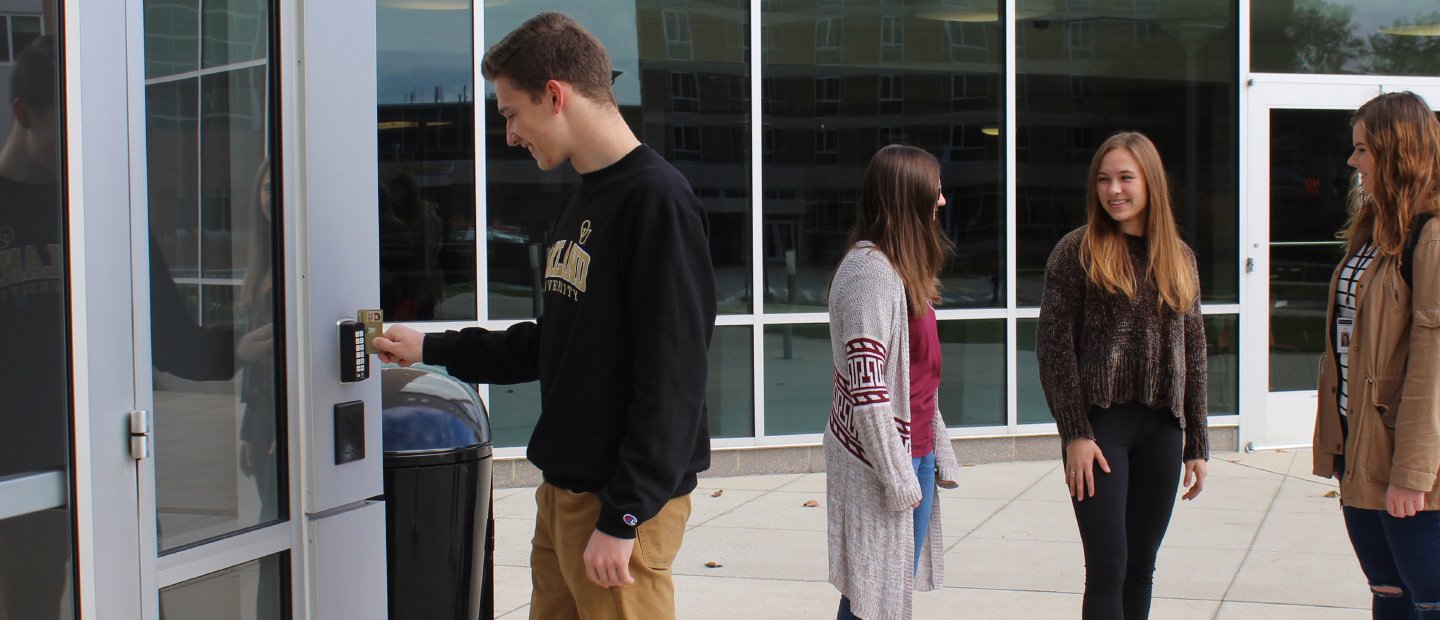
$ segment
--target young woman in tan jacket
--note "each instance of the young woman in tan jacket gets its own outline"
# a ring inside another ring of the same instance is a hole
[[[1440,225],[1425,218],[1440,209],[1440,123],[1424,100],[1409,92],[1382,94],[1358,109],[1352,122],[1354,151],[1348,163],[1358,171],[1349,224],[1338,236],[1347,242],[1347,253],[1331,278],[1326,352],[1321,359],[1313,473],[1339,479],[1342,508],[1350,539],[1372,590],[1373,618],[1440,618],[1440,493],[1435,486],[1440,467]]]

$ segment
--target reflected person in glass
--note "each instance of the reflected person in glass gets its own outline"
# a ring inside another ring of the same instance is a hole
[[[1108,138],[1093,155],[1087,183],[1087,225],[1068,233],[1052,251],[1048,261],[1037,331],[1037,361],[1045,395],[1061,436],[1064,473],[1083,544],[1086,571],[1083,618],[1138,620],[1149,616],[1156,556],[1169,523],[1183,466],[1187,501],[1204,489],[1209,451],[1207,428],[1207,358],[1198,273],[1193,251],[1179,238],[1163,164],[1153,143],[1143,134],[1123,131]]]
[[[8,354],[0,358],[0,482],[66,470],[68,463],[68,395],[63,218],[61,210],[59,144],[61,111],[56,102],[57,39],[45,35],[18,53],[11,77],[11,109],[13,119],[0,152],[0,325],[5,325]],[[71,536],[66,501],[58,505],[30,508],[22,514],[0,513],[0,618],[34,618],[42,620],[62,617],[62,599],[66,584]],[[53,490],[58,498],[69,494],[62,489]]]
[[[940,300],[938,274],[954,247],[935,222],[944,204],[938,160],[928,152],[910,146],[892,145],[882,149],[871,159],[862,184],[856,223],[850,234],[847,252],[833,276],[828,294],[834,385],[831,409],[823,440],[826,460],[829,580],[842,594],[837,618],[911,618],[911,590],[931,591],[942,586],[944,549],[935,488],[955,488],[959,465],[938,405],[942,358],[933,304]]]
[[[570,163],[582,178],[553,226],[545,267],[543,317],[496,333],[477,327],[428,336],[398,325],[375,340],[384,362],[437,364],[467,382],[509,384],[540,380],[541,410],[526,455],[542,472],[530,564],[533,578],[530,618],[637,618],[661,620],[675,617],[674,587],[670,566],[681,546],[697,474],[710,464],[706,401],[708,354],[717,306],[705,211],[685,177],[633,134],[615,104],[609,55],[594,35],[566,15],[545,12],[525,22],[488,50],[482,63],[484,77],[494,82],[498,112],[506,119],[507,143],[526,148],[543,171]]]
[[[1347,162],[1359,173],[1351,192],[1350,220],[1337,236],[1346,241],[1346,254],[1330,279],[1325,352],[1321,359],[1313,455],[1315,475],[1338,479],[1343,516],[1354,549],[1372,590],[1372,614],[1377,619],[1440,618],[1440,452],[1440,270],[1440,226],[1433,217],[1440,212],[1440,123],[1425,100],[1410,92],[1380,94],[1357,110],[1352,121],[1353,153]]]

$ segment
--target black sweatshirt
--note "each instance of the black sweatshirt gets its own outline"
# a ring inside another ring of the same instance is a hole
[[[425,362],[445,366],[453,376],[469,382],[504,384],[540,380],[542,407],[526,453],[550,484],[571,490],[597,493],[602,506],[596,529],[618,538],[634,538],[634,527],[653,517],[672,498],[688,494],[696,485],[696,474],[708,468],[710,459],[706,415],[707,351],[717,313],[706,214],[686,179],[649,147],[642,145],[609,167],[586,174],[559,217],[548,244],[544,283],[544,313],[536,323],[518,323],[502,333],[476,328],[426,335],[423,355]]]

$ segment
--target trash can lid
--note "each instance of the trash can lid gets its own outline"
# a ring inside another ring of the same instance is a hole
[[[407,368],[388,365],[382,368],[382,420],[383,450],[387,456],[408,453],[431,453],[492,444],[488,415],[483,402],[471,387],[433,367],[416,366]]]

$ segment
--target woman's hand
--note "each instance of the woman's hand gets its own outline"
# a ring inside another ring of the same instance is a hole
[[[1066,482],[1072,497],[1081,502],[1086,497],[1093,497],[1095,492],[1095,468],[1097,464],[1102,471],[1107,474],[1111,471],[1105,458],[1097,443],[1093,439],[1077,438],[1067,443]]]
[[[1184,467],[1184,474],[1182,485],[1188,487],[1188,491],[1182,496],[1182,500],[1192,500],[1200,494],[1203,489],[1208,473],[1208,463],[1202,459],[1193,459],[1185,462]]]
[[[1386,496],[1387,511],[1392,517],[1399,518],[1411,517],[1424,510],[1425,498],[1425,492],[1398,486],[1391,484],[1388,488]]]

